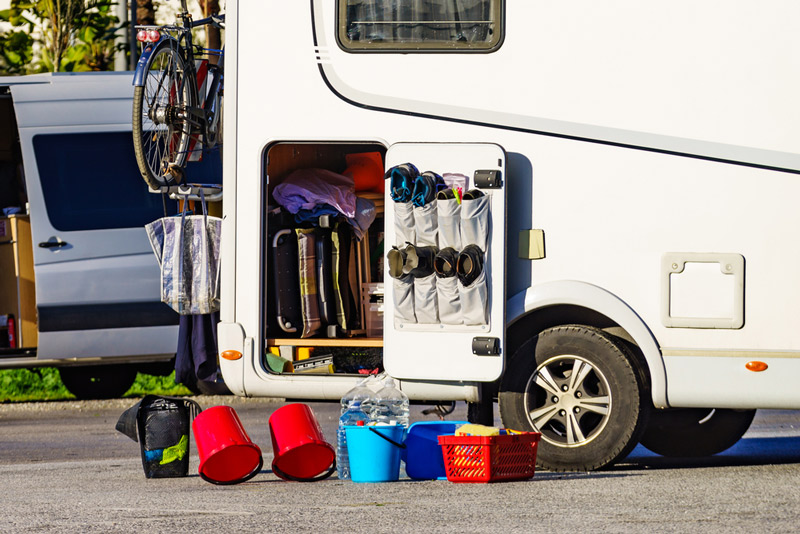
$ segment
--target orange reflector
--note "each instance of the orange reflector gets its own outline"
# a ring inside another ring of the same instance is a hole
[[[241,358],[242,357],[242,353],[236,350],[226,350],[221,353],[221,355],[224,359],[231,360],[237,360]]]
[[[757,361],[750,361],[746,363],[745,367],[750,371],[756,372],[760,372],[765,370],[769,367],[765,362]]]

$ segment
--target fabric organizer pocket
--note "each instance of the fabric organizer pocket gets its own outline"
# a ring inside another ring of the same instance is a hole
[[[461,306],[463,323],[467,325],[479,325],[487,323],[487,312],[488,292],[484,253],[477,245],[469,244],[459,253],[456,268],[456,274],[458,281],[458,289]]]
[[[458,283],[458,290],[461,307],[461,316],[464,325],[481,325],[487,323],[486,313],[488,296],[488,290],[486,280],[486,274],[483,270],[476,280],[468,286]]]
[[[417,323],[414,304],[414,280],[413,276],[408,275],[401,278],[396,278],[392,280],[392,286],[394,305],[395,321],[401,323]]]
[[[415,241],[410,241],[419,246],[438,246],[438,230],[437,201],[434,200],[423,206],[414,206],[413,213]]]
[[[423,324],[435,324],[439,323],[439,317],[437,299],[437,282],[436,275],[433,273],[423,278],[416,278],[414,281],[414,305],[415,315],[418,323]]]
[[[416,241],[415,223],[413,205],[411,202],[399,203],[394,203],[395,246],[401,246],[408,242],[415,243]]]
[[[461,207],[461,242],[464,247],[470,244],[478,245],[482,250],[486,250],[489,227],[489,205],[490,197],[477,190],[471,190],[464,194]]]
[[[457,279],[453,277],[447,278],[438,278],[436,282],[437,301],[440,324],[448,325],[458,325],[463,323],[460,298]]]
[[[457,198],[439,198],[436,202],[437,206],[438,220],[438,240],[440,249],[450,247],[460,251],[462,245],[461,240],[461,205]]]

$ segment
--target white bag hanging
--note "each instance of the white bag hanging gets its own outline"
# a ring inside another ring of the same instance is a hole
[[[219,311],[220,303],[220,250],[221,218],[207,216],[205,196],[201,193],[203,215],[187,215],[188,200],[184,202],[184,209],[180,216],[164,217],[145,226],[151,245],[161,268],[161,300],[181,315],[200,315]]]

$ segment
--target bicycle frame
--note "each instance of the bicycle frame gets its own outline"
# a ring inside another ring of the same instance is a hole
[[[208,64],[208,70],[211,82],[205,95],[198,95],[197,78],[197,69],[195,63],[195,46],[192,41],[192,29],[200,26],[211,25],[219,27],[224,23],[224,15],[215,15],[194,21],[186,10],[185,1],[181,0],[184,10],[178,15],[180,24],[159,26],[136,26],[136,29],[149,30],[157,30],[160,36],[158,40],[147,44],[144,48],[138,61],[133,80],[133,87],[144,87],[146,74],[149,70],[153,54],[162,43],[169,41],[169,46],[182,51],[186,72],[186,79],[192,84],[191,93],[197,97],[192,106],[185,110],[186,114],[185,119],[191,123],[193,129],[204,135],[211,147],[215,144],[216,140],[209,130],[210,123],[209,117],[216,119],[217,111],[217,96],[223,89],[224,48],[218,51],[206,50],[208,52],[218,52],[219,64]]]

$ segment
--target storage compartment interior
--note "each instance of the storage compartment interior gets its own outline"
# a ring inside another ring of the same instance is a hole
[[[35,348],[37,344],[37,326],[30,219],[26,209],[27,199],[22,170],[22,160],[12,99],[8,89],[0,87],[0,355],[12,355],[21,348]]]
[[[382,371],[384,194],[383,165],[386,147],[375,143],[287,143],[273,144],[266,153],[266,198],[264,258],[264,336],[266,340],[265,368],[274,373],[357,374]]]

